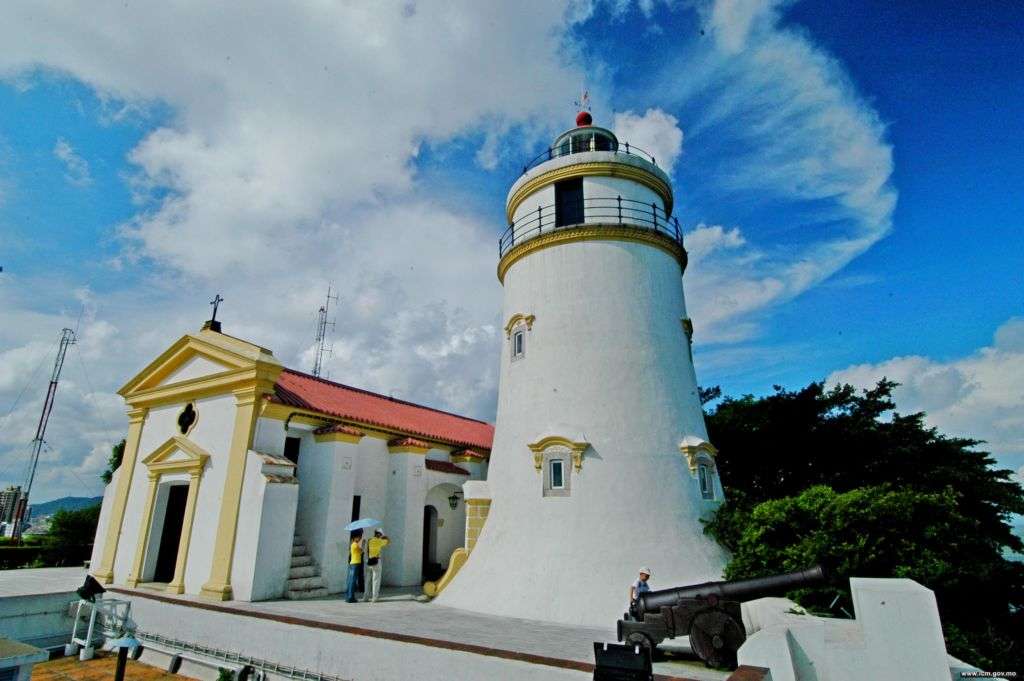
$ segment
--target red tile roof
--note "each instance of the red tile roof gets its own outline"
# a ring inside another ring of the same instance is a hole
[[[286,405],[318,412],[330,416],[403,433],[420,436],[433,441],[466,447],[474,447],[489,451],[492,444],[494,428],[491,424],[340,384],[286,368],[280,374],[271,400]]]
[[[426,459],[426,469],[446,473],[448,473],[468,476],[469,472],[458,466],[447,461],[439,461],[428,459]]]
[[[483,460],[487,458],[485,454],[469,449],[462,449],[458,450],[451,451],[451,456],[456,457],[454,456],[468,457],[475,458]]]
[[[398,437],[388,441],[388,447],[399,447],[403,446],[412,447],[419,447],[429,449],[431,445],[420,440],[410,437]]]
[[[342,424],[332,424],[317,429],[313,432],[317,435],[323,435],[331,433],[340,433],[359,437],[366,436],[364,432],[356,428]]]

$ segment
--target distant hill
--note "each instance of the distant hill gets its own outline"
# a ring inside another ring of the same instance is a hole
[[[31,517],[36,518],[53,515],[58,510],[76,510],[92,506],[102,502],[102,496],[95,497],[65,497],[38,504],[31,504]]]

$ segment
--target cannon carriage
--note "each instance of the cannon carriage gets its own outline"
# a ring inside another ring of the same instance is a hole
[[[748,601],[820,583],[825,580],[824,571],[819,565],[810,569],[766,577],[731,582],[721,581],[648,592],[642,595],[631,604],[630,610],[617,624],[618,641],[642,646],[652,651],[664,640],[688,635],[692,651],[710,667],[735,667],[737,651],[747,637],[741,614],[741,602]]]

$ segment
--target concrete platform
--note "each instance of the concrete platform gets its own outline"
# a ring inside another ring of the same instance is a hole
[[[376,604],[348,604],[337,598],[304,601],[232,602],[217,603],[190,596],[176,596],[144,588],[131,589],[113,588],[111,596],[131,599],[133,616],[141,633],[197,643],[331,676],[361,681],[409,678],[446,680],[492,678],[543,679],[591,679],[593,672],[593,642],[615,642],[614,622],[606,629],[591,629],[478,614],[417,601],[413,590],[388,590]],[[684,651],[677,649],[671,658],[655,661],[658,681],[725,681],[731,674],[705,668],[699,660],[686,660]]]
[[[81,567],[69,568],[21,569],[0,571],[0,636],[48,649],[61,646],[69,641],[72,621],[68,616],[68,604],[78,600],[75,590],[85,581],[86,571]]]

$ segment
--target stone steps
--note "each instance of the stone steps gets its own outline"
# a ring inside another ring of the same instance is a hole
[[[301,590],[296,591],[290,590],[285,592],[285,598],[291,600],[306,600],[310,599],[323,598],[329,596],[327,588],[317,588],[319,589]]]
[[[294,535],[289,573],[289,577],[286,584],[285,598],[293,600],[304,600],[327,597],[328,591],[318,566],[310,555],[303,539],[299,535]]]
[[[323,578],[319,575],[306,577],[290,578],[287,583],[287,589],[290,591],[299,591],[319,589],[324,587]]]
[[[318,574],[318,570],[316,566],[312,564],[304,565],[295,565],[294,563],[289,572],[289,579],[314,576]],[[310,562],[311,563],[313,559],[309,558]]]

